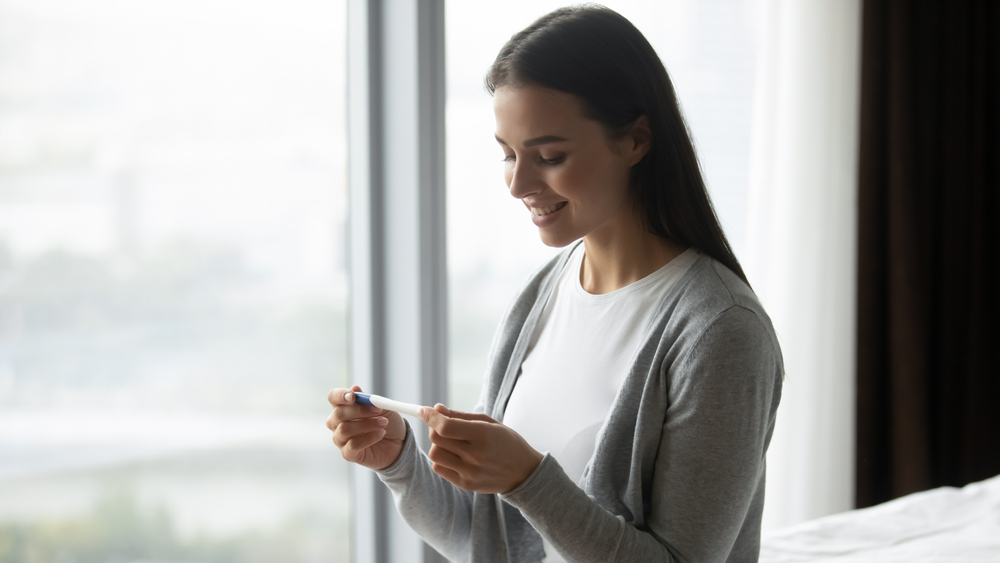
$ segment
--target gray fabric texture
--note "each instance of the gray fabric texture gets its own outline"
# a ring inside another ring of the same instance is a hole
[[[599,434],[596,449],[579,485],[569,480],[556,460],[547,454],[532,475],[516,489],[498,496],[462,491],[437,475],[415,442],[410,428],[399,460],[377,474],[393,493],[400,514],[426,541],[452,561],[523,563],[543,559],[541,532],[569,562],[757,562],[765,478],[765,454],[772,435],[783,378],[782,355],[771,323],[752,291],[729,269],[702,253],[662,303]],[[559,273],[571,251],[570,247],[538,271],[513,301],[494,338],[478,410],[501,421],[530,337]]]

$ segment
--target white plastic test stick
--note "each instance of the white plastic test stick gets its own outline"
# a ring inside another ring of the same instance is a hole
[[[421,406],[413,404],[392,400],[378,395],[355,392],[355,396],[358,403],[364,404],[409,415],[415,417],[420,418],[420,412]]]

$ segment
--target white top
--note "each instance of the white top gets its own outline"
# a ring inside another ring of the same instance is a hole
[[[586,292],[580,283],[584,245],[580,244],[573,252],[558,280],[537,324],[521,367],[521,371],[504,413],[504,423],[519,433],[536,450],[549,453],[557,460],[571,480],[578,483],[595,449],[595,441],[638,349],[662,301],[697,257],[697,250],[689,249],[655,272],[638,281],[611,293],[595,295]],[[563,560],[545,540],[546,563],[559,563]]]

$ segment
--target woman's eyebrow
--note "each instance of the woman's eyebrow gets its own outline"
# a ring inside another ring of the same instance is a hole
[[[547,135],[527,140],[523,144],[524,148],[551,143],[568,141],[568,139],[553,135]],[[507,142],[495,135],[497,142],[505,146],[509,146]]]

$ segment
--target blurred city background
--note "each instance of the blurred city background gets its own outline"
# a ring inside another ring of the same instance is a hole
[[[114,561],[347,561],[347,471],[324,429],[328,388],[346,383],[344,237],[345,210],[344,2],[306,0],[260,3],[197,1],[24,0],[0,2],[0,560],[33,562]]]
[[[233,0],[0,0],[0,562],[180,561],[221,562],[307,561],[346,562],[349,557],[349,486],[347,470],[325,429],[327,390],[348,384],[346,281],[345,2],[335,1],[238,2]],[[446,2],[448,97],[449,396],[441,401],[469,411],[474,405],[494,328],[518,286],[555,251],[541,245],[523,207],[507,194],[493,131],[492,105],[481,78],[506,38],[561,3],[517,0],[499,6],[458,0]],[[754,66],[753,4],[748,0],[672,0],[660,2],[608,2],[647,34],[668,67],[691,128],[719,214],[738,253],[743,245]]]

